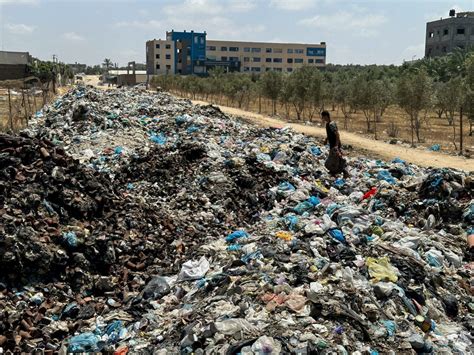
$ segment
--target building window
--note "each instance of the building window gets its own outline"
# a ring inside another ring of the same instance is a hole
[[[171,59],[171,55],[170,54],[166,54],[165,58],[167,59]]]
[[[216,47],[214,46],[207,46],[206,49],[210,51],[215,51],[216,49]]]
[[[457,30],[457,34],[460,35],[465,35],[465,29],[463,28],[458,28]]]
[[[314,63],[314,59],[308,59],[308,63],[310,64]]]
[[[253,72],[260,72],[261,70],[261,68],[259,67],[252,67],[251,70]]]
[[[296,49],[295,48],[294,53],[299,54],[303,54],[304,50],[303,52],[303,49]]]
[[[156,69],[160,70],[158,69],[160,69],[160,64],[156,64]]]
[[[171,65],[166,65],[166,69],[169,70],[171,69]]]
[[[287,58],[287,63],[293,63],[293,58]]]
[[[194,36],[194,43],[197,44],[199,43],[199,37],[198,36]]]
[[[165,48],[167,49],[171,49],[171,45],[170,44],[166,44]]]
[[[303,63],[303,58],[295,58],[295,63]]]
[[[294,70],[291,68],[287,68],[287,72],[291,72]]]
[[[272,53],[272,48],[266,48],[266,53]]]
[[[429,32],[428,36],[429,38],[433,38],[434,36],[434,32]]]
[[[250,71],[250,68],[248,67],[244,67],[244,72],[246,72]]]
[[[250,47],[244,47],[244,52],[250,52]]]
[[[445,54],[447,52],[447,48],[444,46],[442,49],[442,50]]]
[[[270,68],[266,68],[265,71],[270,71],[272,69]]]
[[[254,53],[260,53],[261,52],[261,48],[253,48],[250,50]]]
[[[287,53],[289,54],[293,54],[293,49],[289,48],[288,50],[287,48]]]
[[[225,46],[223,46],[219,49],[222,51],[227,51],[227,47]]]
[[[261,58],[259,57],[253,57],[253,62],[261,62]]]
[[[156,49],[159,49],[160,48],[160,44],[157,43],[156,45]]]
[[[282,68],[273,68],[274,71],[282,72]]]
[[[273,58],[273,62],[276,63],[282,63],[282,58]]]
[[[203,44],[205,43],[205,38],[206,37],[202,36],[200,38],[200,43]]]
[[[221,59],[223,61],[227,61],[227,56],[222,56]]]
[[[250,58],[248,57],[244,57],[244,62],[249,62],[250,60]]]
[[[238,57],[229,57],[229,60],[232,61],[238,61],[239,60]]]
[[[325,63],[324,62],[324,60],[322,59],[316,59],[315,62],[321,64]]]
[[[272,59],[271,58],[267,58],[266,57],[265,62],[272,62]]]
[[[239,47],[229,47],[229,51],[236,52],[238,52],[239,51]]]
[[[160,59],[160,54],[156,54],[155,57],[156,59]]]
[[[443,35],[448,35],[449,34],[449,30],[448,29],[444,29],[443,31]]]
[[[282,48],[274,48],[273,51],[275,53],[282,53]]]

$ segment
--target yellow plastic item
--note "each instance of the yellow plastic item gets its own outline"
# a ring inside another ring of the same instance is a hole
[[[323,186],[320,180],[316,180],[315,183],[316,186],[318,190],[319,190],[324,193],[328,193],[330,191],[325,187]]]
[[[382,228],[379,226],[374,226],[372,229],[372,233],[380,237],[382,236],[384,232]]]
[[[293,235],[289,232],[283,231],[278,231],[280,232],[276,232],[275,236],[278,238],[282,239],[286,241],[291,241],[293,239]]]
[[[263,153],[267,153],[266,154],[270,153],[271,149],[270,151],[270,147],[263,145],[260,147],[260,151]]]
[[[396,269],[391,265],[387,257],[375,258],[370,257],[366,259],[366,264],[368,268],[369,273],[372,278],[372,281],[376,282],[383,281],[388,281],[395,282],[399,279],[396,273]]]

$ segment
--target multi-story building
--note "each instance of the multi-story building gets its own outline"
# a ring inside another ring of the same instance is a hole
[[[146,46],[147,70],[147,74],[205,74],[205,69],[204,62],[206,58],[206,33],[198,33],[193,31],[189,32],[178,32],[172,31],[166,33],[166,40],[155,40],[147,41]]]
[[[148,75],[165,74],[204,74],[210,69],[216,67],[223,67],[228,71],[253,72],[257,73],[271,70],[289,72],[304,65],[319,67],[324,67],[326,63],[326,43],[313,44],[250,42],[211,40],[206,40],[206,32],[201,33],[193,32],[172,32],[167,32],[166,40],[151,40],[146,43],[147,71]]]
[[[240,62],[240,72],[262,72],[271,70],[289,72],[304,65],[312,65],[318,67],[325,67],[326,45],[324,42],[317,44],[275,43],[263,42],[244,42],[230,41],[208,40],[206,51],[207,58],[216,61],[223,61]]]
[[[450,52],[456,48],[460,48],[462,49],[474,46],[474,12],[461,12],[456,14],[454,10],[449,11],[450,18],[442,19],[436,21],[428,22],[426,28],[425,57],[434,57],[444,55]]]

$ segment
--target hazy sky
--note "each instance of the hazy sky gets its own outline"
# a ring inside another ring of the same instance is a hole
[[[55,53],[61,61],[99,64],[107,57],[122,65],[129,61],[145,62],[145,40],[165,37],[166,30],[184,30],[207,31],[207,38],[237,40],[312,43],[327,42],[327,59],[329,63],[380,64],[401,64],[403,60],[422,57],[424,53],[425,26],[427,21],[447,17],[450,8],[474,12],[474,0],[454,0],[450,1],[426,0],[255,0],[153,0],[0,0],[1,43],[4,50],[29,51],[33,56],[49,60]]]

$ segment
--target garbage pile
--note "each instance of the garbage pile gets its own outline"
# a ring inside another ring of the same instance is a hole
[[[196,106],[167,94],[128,89],[103,91],[79,86],[36,115],[34,124],[18,136],[0,135],[0,347],[1,351],[33,352],[37,349],[66,352],[153,353],[294,354],[471,353],[473,338],[474,174],[447,169],[424,169],[396,159],[390,163],[353,155],[349,159],[350,179],[329,176],[323,165],[329,151],[317,140],[286,129],[260,129],[228,116],[213,106]]]

